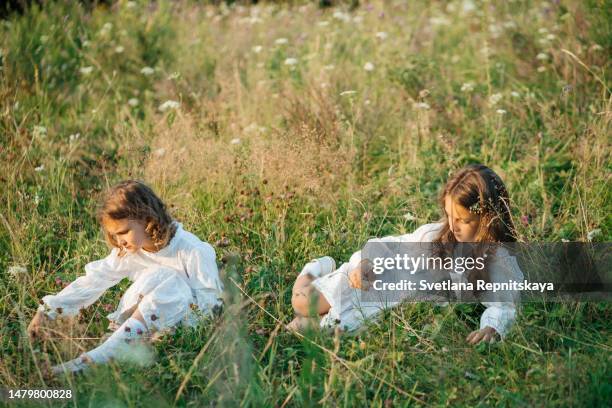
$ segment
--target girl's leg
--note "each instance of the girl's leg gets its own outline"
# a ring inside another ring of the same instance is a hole
[[[327,313],[331,307],[327,300],[318,291],[311,283],[316,279],[308,274],[301,274],[296,280],[293,287],[292,294],[292,305],[297,317],[287,326],[294,330],[300,330],[312,325],[316,326],[319,320],[319,316]]]
[[[135,282],[126,293],[135,304],[123,312],[129,316],[112,335],[99,346],[77,358],[52,368],[54,374],[65,372],[81,371],[86,368],[89,363],[104,363],[113,358],[122,359],[130,354],[126,344],[136,340],[144,340],[151,332],[176,325],[190,311],[190,304],[193,300],[190,287],[171,270],[160,269],[143,277]]]
[[[292,292],[292,305],[296,314],[303,316],[318,315],[326,314],[330,309],[330,305],[326,299],[318,291],[311,283],[316,279],[308,274],[299,276],[294,284]]]
[[[127,344],[133,341],[142,339],[144,335],[148,333],[146,325],[140,320],[134,317],[130,317],[107,339],[100,345],[92,350],[82,354],[81,356],[67,362],[52,367],[53,374],[60,374],[64,372],[76,372],[85,370],[90,363],[105,363],[114,358],[125,356],[130,352],[127,348]]]

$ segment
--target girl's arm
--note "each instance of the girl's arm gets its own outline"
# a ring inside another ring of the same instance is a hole
[[[128,276],[127,260],[118,256],[118,251],[115,247],[109,256],[103,259],[92,262],[85,265],[86,274],[78,278],[69,285],[55,295],[47,295],[42,298],[42,303],[38,310],[44,312],[49,318],[53,319],[60,315],[75,316],[81,308],[87,307],[93,303],[109,288],[117,284],[124,278]]]
[[[186,271],[192,284],[193,288],[209,294],[215,298],[220,297],[224,287],[219,278],[219,269],[217,266],[217,259],[214,248],[209,244],[204,242],[196,247],[191,249],[187,254]]]
[[[517,315],[517,304],[520,298],[520,293],[517,291],[505,291],[494,293],[484,293],[482,296],[482,303],[486,308],[481,317],[480,322],[480,329],[481,331],[488,327],[493,328],[503,339],[514,323]],[[519,282],[523,280],[523,275],[514,256],[505,256],[497,258],[490,271],[490,278],[491,282],[507,282],[511,280]]]
[[[488,308],[483,313],[480,320],[480,330],[483,330],[488,327],[493,328],[501,337],[503,339],[514,323],[516,319],[516,307],[514,303],[496,302],[483,302],[483,305]]]

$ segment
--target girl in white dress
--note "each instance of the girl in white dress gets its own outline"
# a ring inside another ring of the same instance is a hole
[[[173,220],[168,213],[164,204],[150,188],[138,181],[125,181],[112,188],[107,194],[98,214],[107,241],[113,249],[106,258],[89,263],[85,267],[86,274],[78,278],[57,294],[44,296],[40,306],[27,331],[33,337],[45,335],[42,327],[46,320],[53,320],[59,316],[73,316],[96,301],[106,290],[126,278],[133,282],[122,297],[116,310],[108,315],[109,327],[115,331],[105,342],[75,359],[53,367],[53,373],[82,370],[92,363],[104,363],[113,358],[120,358],[132,340],[148,340],[154,332],[171,330],[180,323],[194,327],[199,313],[210,314],[221,306],[223,286],[218,273],[215,251],[212,246],[182,228],[181,224]]]
[[[454,256],[461,243],[503,243],[516,242],[515,231],[510,212],[508,193],[500,177],[491,169],[483,165],[468,165],[448,180],[440,196],[439,203],[444,213],[442,221],[423,225],[410,234],[369,240],[368,244],[383,243],[431,243],[432,248],[438,247],[440,256]],[[290,329],[301,330],[308,326],[337,327],[343,330],[352,331],[362,326],[367,319],[375,317],[385,308],[395,305],[399,302],[364,302],[364,291],[371,290],[371,282],[374,278],[370,266],[361,268],[372,261],[362,258],[362,250],[351,255],[350,260],[336,269],[334,260],[330,257],[319,258],[307,264],[298,276],[293,287],[292,302],[296,317],[289,325]],[[483,341],[493,341],[499,336],[504,337],[515,320],[518,291],[507,291],[500,296],[485,292],[475,294],[486,309],[481,317],[479,330],[472,331],[466,339],[471,345]],[[453,282],[474,282],[478,279],[490,282],[513,280],[522,282],[523,276],[515,257],[500,245],[493,245],[494,249],[486,261],[486,266],[481,275],[460,273],[452,270],[449,274]]]

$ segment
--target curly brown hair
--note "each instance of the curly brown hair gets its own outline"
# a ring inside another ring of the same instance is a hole
[[[479,216],[479,224],[476,234],[474,256],[481,256],[485,254],[493,254],[497,248],[504,243],[517,242],[516,231],[512,219],[508,192],[501,178],[490,168],[482,164],[471,164],[461,169],[448,180],[439,197],[439,205],[444,209],[446,197],[450,196],[453,201]],[[447,217],[443,213],[441,221],[443,225],[437,237],[433,240],[437,255],[442,256],[449,256],[457,241],[450,227]],[[482,271],[473,270],[468,276],[468,280],[473,283],[478,279],[489,280],[486,266]]]
[[[173,222],[173,218],[168,213],[165,205],[152,189],[140,181],[132,180],[127,180],[119,183],[108,190],[97,213],[98,219],[103,228],[106,241],[113,247],[119,248],[119,255],[123,256],[125,251],[108,232],[104,226],[105,220],[110,219],[114,220],[127,219],[138,220],[144,223],[146,232],[155,246],[158,250],[166,246],[176,231],[176,226]]]

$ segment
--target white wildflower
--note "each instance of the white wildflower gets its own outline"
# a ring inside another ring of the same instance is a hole
[[[388,34],[385,32],[384,31],[380,31],[375,34],[376,38],[381,39],[379,40],[384,40],[388,38]]]
[[[140,71],[140,73],[146,76],[148,76],[152,75],[155,71],[152,67],[146,66],[147,67],[143,67]]]
[[[69,140],[71,143],[77,141],[80,137],[80,133],[77,133],[69,135]]]
[[[551,41],[555,39],[557,37],[553,34],[548,34],[546,37],[547,40]]]
[[[500,93],[496,93],[492,95],[491,95],[488,100],[489,104],[492,105],[492,106],[497,104],[503,97],[504,96]]]
[[[350,16],[346,13],[344,13],[340,11],[336,11],[333,13],[333,17],[338,20],[345,22],[351,21],[350,20]]]
[[[44,170],[45,166],[42,164],[36,167],[35,168],[34,170],[37,172],[40,172]]]
[[[129,1],[126,3],[126,7],[129,9],[133,9],[137,7],[137,5],[135,1]]]
[[[413,108],[420,110],[428,110],[430,109],[430,105],[424,102],[413,103]]]
[[[538,70],[536,71],[541,73],[546,71],[546,67],[544,66],[540,66],[536,69]]]
[[[160,158],[164,156],[166,152],[166,149],[164,148],[159,148],[155,150],[154,155],[159,158]]]
[[[464,83],[461,88],[461,91],[467,93],[473,92],[474,88],[474,84],[471,82],[466,82],[468,83]]]
[[[547,59],[549,58],[548,55],[545,53],[539,53],[538,55],[537,53],[536,59],[543,61],[549,60]]]
[[[43,126],[39,126],[39,125],[33,127],[33,136],[36,138],[42,138],[46,137],[47,133],[47,129]]]
[[[498,115],[502,116],[506,114],[507,113],[506,110],[502,109],[497,109],[496,112]]]
[[[289,42],[287,38],[279,38],[275,40],[275,44],[280,45],[288,44],[288,42]]]
[[[499,25],[495,24],[490,24],[488,28],[492,38],[497,38],[501,35],[502,29]]]
[[[321,27],[325,27],[329,25],[329,22],[325,20],[324,20],[317,22],[317,25]]]
[[[352,95],[356,94],[356,91],[354,90],[347,90],[342,92],[338,95],[343,96]]]
[[[544,27],[538,29],[538,33],[542,34],[546,34],[548,33],[548,29]]]
[[[159,111],[164,112],[170,110],[177,109],[180,107],[180,103],[176,101],[171,100],[167,100],[169,101],[166,101],[159,106]]]
[[[517,98],[521,97],[520,96],[520,93],[516,91],[513,91],[510,93],[512,97]]]
[[[243,129],[244,132],[248,134],[251,134],[256,133],[259,131],[259,127],[257,123],[253,122],[252,122]]]
[[[241,143],[241,139],[239,138],[233,138],[230,142],[230,144],[235,145],[237,145]]]
[[[292,66],[297,64],[299,59],[290,57],[290,58],[285,59],[284,64],[287,65]]]
[[[563,238],[560,240],[564,243],[566,243],[570,242],[570,240]]]
[[[255,53],[260,53],[262,51],[263,47],[261,45],[257,45],[252,47],[252,51]]]
[[[474,11],[476,8],[476,6],[472,0],[464,0],[462,4],[462,9],[464,13],[468,13]]]
[[[117,46],[115,49],[115,53],[120,54],[124,52],[125,48],[122,46]]]
[[[24,266],[18,265],[13,265],[8,268],[8,272],[11,276],[16,277],[20,276],[21,275],[27,274],[27,270]]]
[[[370,72],[374,70],[374,64],[371,62],[366,62],[364,66],[364,70],[368,71]]]
[[[602,233],[601,229],[597,228],[588,232],[587,237],[588,241],[592,241],[595,238],[601,235]]]
[[[412,221],[416,220],[416,218],[412,213],[408,212],[403,215],[403,218],[408,221]]]
[[[429,21],[432,26],[449,26],[451,23],[451,21],[447,18],[443,16],[439,17],[431,17]]]
[[[38,192],[37,192],[34,197],[34,202],[35,206],[38,206],[42,199],[42,198],[39,194]]]
[[[139,102],[140,101],[136,98],[131,98],[128,100],[128,104],[133,107],[138,106]]]
[[[99,33],[100,36],[104,36],[108,35],[111,30],[113,26],[112,23],[108,22],[104,24]]]
[[[91,66],[87,66],[85,67],[81,67],[79,70],[79,72],[83,75],[88,75],[92,73],[94,68]]]

